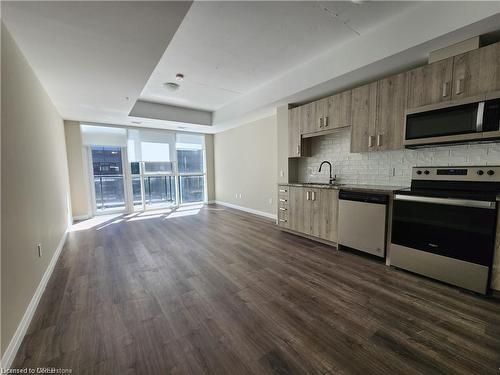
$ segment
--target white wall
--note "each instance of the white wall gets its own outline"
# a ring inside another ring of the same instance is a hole
[[[336,133],[320,137],[314,138],[312,142],[312,157],[299,159],[299,181],[308,182],[328,181],[328,167],[318,174],[318,169],[321,161],[326,160],[331,161],[334,172],[341,183],[409,186],[411,178],[411,168],[415,166],[482,165],[491,164],[500,165],[500,143],[477,145],[465,145],[429,148],[413,150],[408,149],[404,150],[364,153],[350,153],[350,128]]]
[[[1,116],[2,127],[1,150],[1,199],[2,203],[1,218],[1,260],[1,348],[3,356],[31,301],[68,226],[70,217],[69,209],[68,176],[63,121],[23,55],[2,22],[1,39],[1,73],[2,77],[1,100],[2,111]],[[41,242],[43,249],[43,256],[39,259],[36,244]]]
[[[277,176],[277,123],[276,116],[271,116],[227,131],[215,134],[214,141],[215,187],[216,201],[227,203],[276,216]]]

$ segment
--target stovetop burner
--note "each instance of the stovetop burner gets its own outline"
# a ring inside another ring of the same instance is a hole
[[[411,187],[396,192],[397,194],[446,198],[464,199],[486,201],[496,201],[498,196],[500,196],[500,166],[468,166],[456,167],[447,166],[445,167],[414,167],[412,171],[412,178]]]

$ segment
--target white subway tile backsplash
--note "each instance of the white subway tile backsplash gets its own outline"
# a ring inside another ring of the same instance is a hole
[[[483,165],[500,165],[500,143],[479,144],[431,148],[412,150],[405,150],[350,154],[350,130],[346,129],[336,133],[312,139],[312,157],[306,158],[301,158],[298,164],[299,168],[299,180],[309,182],[326,182],[328,178],[328,167],[318,172],[319,165],[325,159],[332,163],[333,171],[340,183],[357,184],[364,184],[409,186],[411,178],[411,167],[416,166]]]

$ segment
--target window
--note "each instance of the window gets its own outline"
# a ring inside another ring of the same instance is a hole
[[[171,162],[130,162],[132,177],[132,185],[134,204],[134,210],[139,210],[151,208],[167,207],[177,204],[176,193],[176,183],[175,176],[173,172],[173,166]]]
[[[94,185],[96,211],[100,212],[108,210],[112,210],[125,209],[124,177],[123,172],[121,147],[104,147],[92,146],[91,151]]]
[[[179,133],[176,138],[176,143],[177,159],[179,178],[179,185],[181,204],[187,203],[202,202],[205,200],[205,162],[204,137],[203,135]]]
[[[200,176],[180,176],[181,203],[187,203],[200,202],[204,201],[204,182],[205,178],[203,174]]]

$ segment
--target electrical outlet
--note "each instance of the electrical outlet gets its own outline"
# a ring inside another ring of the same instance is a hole
[[[36,245],[38,253],[38,257],[40,257],[41,259],[42,255],[42,247],[41,243],[37,243]]]
[[[238,193],[235,193],[235,198],[238,199]]]
[[[243,198],[242,197],[242,193],[239,193],[239,199]]]

